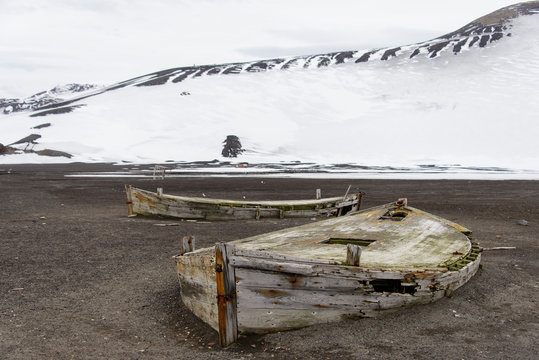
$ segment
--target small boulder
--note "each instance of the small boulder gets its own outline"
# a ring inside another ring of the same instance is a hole
[[[524,226],[528,226],[528,221],[527,221],[523,219],[519,219],[521,220],[517,220],[516,223],[516,224]]]

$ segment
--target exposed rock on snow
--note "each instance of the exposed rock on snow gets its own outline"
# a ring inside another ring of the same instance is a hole
[[[524,169],[539,171],[539,158],[536,137],[539,126],[536,120],[539,109],[537,83],[539,76],[539,16],[527,16],[539,13],[539,0],[510,6],[476,20],[456,31],[428,41],[396,47],[269,59],[251,62],[179,67],[155,72],[100,88],[92,87],[72,96],[78,88],[50,90],[53,100],[35,106],[32,113],[9,114],[0,120],[0,134],[4,143],[13,142],[35,131],[41,137],[33,150],[56,149],[73,155],[73,161],[157,163],[167,161],[193,161],[220,158],[219,145],[230,132],[239,137],[246,151],[238,155],[239,160],[251,163],[277,163],[281,161],[322,164],[346,164],[354,168],[406,169],[427,166],[425,172],[442,173],[451,169],[502,169],[498,173]],[[8,161],[44,161],[16,155]],[[3,109],[13,113],[17,103],[7,101]],[[16,146],[21,150],[31,143],[25,142]],[[45,115],[50,126],[41,126]]]
[[[57,86],[49,91],[43,91],[23,99],[10,99],[0,98],[0,110],[5,114],[9,114],[13,112],[26,111],[34,110],[49,105],[53,105],[63,101],[68,98],[78,95],[79,93],[86,92],[90,90],[94,90],[100,87],[96,85],[86,84],[67,84],[62,86]]]

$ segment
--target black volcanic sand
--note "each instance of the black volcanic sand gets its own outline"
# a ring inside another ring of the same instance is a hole
[[[328,180],[253,178],[171,178],[163,181],[105,178],[70,178],[63,175],[78,170],[110,170],[112,166],[98,165],[0,166],[0,357],[4,359],[306,359],[390,359],[531,359],[537,357],[539,332],[537,299],[538,287],[539,181],[438,181]],[[364,208],[385,203],[407,196],[411,205],[471,228],[483,247],[515,246],[516,250],[483,252],[483,267],[473,279],[449,298],[375,319],[351,320],[262,336],[242,337],[238,343],[225,350],[216,345],[218,335],[183,306],[172,256],[178,252],[182,235],[196,235],[197,247],[211,246],[217,241],[228,241],[309,222],[312,219],[196,223],[180,222],[179,226],[158,227],[153,224],[175,222],[170,220],[127,217],[123,186],[126,182],[149,190],[164,185],[165,192],[220,197],[262,199],[293,198],[313,198],[316,188],[321,188],[324,196],[341,195],[349,184],[366,192]],[[530,221],[528,226],[516,225],[518,219]]]

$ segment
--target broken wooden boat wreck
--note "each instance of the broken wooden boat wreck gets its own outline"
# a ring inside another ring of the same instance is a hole
[[[226,243],[217,243],[215,247],[196,250],[189,241],[182,248],[182,254],[175,256],[183,303],[197,316],[218,331],[221,345],[226,346],[234,342],[240,333],[263,333],[291,329],[356,317],[372,317],[418,304],[427,304],[448,295],[468,281],[478,271],[481,255],[479,246],[473,239],[471,231],[459,225],[407,205],[404,198],[397,202],[360,211],[352,212],[347,215]]]
[[[158,188],[156,193],[125,185],[129,216],[142,215],[171,217],[175,218],[201,220],[227,220],[300,217],[311,217],[323,215],[330,216],[337,216],[344,215],[349,211],[359,209],[362,194],[345,194],[345,196],[304,200],[280,200],[264,201],[212,199],[213,198],[178,196],[163,194],[162,188]]]

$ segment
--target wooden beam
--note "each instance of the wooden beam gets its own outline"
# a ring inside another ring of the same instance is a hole
[[[360,191],[357,196],[357,204],[355,210],[355,211],[359,211],[360,209],[362,198],[363,192]]]
[[[347,244],[347,256],[346,261],[347,265],[354,266],[360,266],[361,247],[358,245],[351,244]]]
[[[234,246],[224,243],[217,243],[215,247],[216,255],[216,275],[218,306],[219,340],[221,346],[226,347],[238,340],[237,308],[235,271],[230,259],[234,254]]]
[[[132,217],[136,216],[136,215],[133,210],[133,199],[132,195],[133,187],[130,185],[125,185],[126,198],[126,202],[128,210],[128,217]]]

